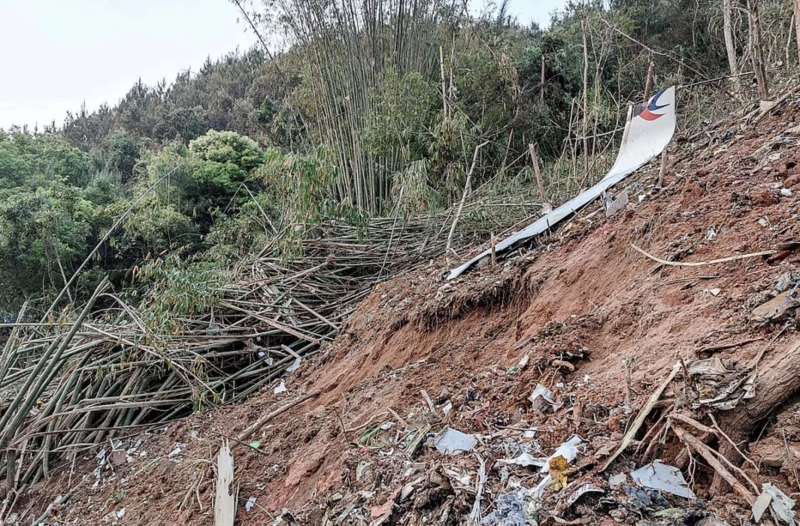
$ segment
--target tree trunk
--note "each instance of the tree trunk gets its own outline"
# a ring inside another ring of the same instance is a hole
[[[545,58],[543,53],[541,58],[540,89],[540,102],[543,106],[544,103],[545,89],[545,84],[546,80],[545,75]],[[797,1],[800,2],[800,0]]]
[[[647,103],[650,97],[651,91],[653,87],[654,81],[654,64],[652,60],[650,60],[647,71],[646,77],[646,81],[644,91],[644,102]]]
[[[732,28],[731,17],[731,0],[723,0],[723,8],[724,36],[729,67],[737,95],[741,95],[741,89],[740,80],[738,76],[738,69],[735,45]]]
[[[732,440],[741,446],[746,444],[750,436],[759,424],[772,415],[781,406],[787,402],[800,391],[800,340],[795,340],[786,345],[766,350],[772,355],[770,360],[757,366],[758,374],[755,384],[755,397],[742,403],[732,410],[721,414],[719,422],[720,426]],[[741,461],[736,451],[728,442],[722,442],[718,451],[732,462],[740,465]],[[712,492],[721,489],[722,482],[717,476],[712,485]]]
[[[797,56],[798,62],[800,65],[800,0],[794,0],[794,8],[795,30],[796,34]]]
[[[759,96],[763,101],[769,99],[769,91],[764,63],[763,48],[761,36],[761,28],[759,10],[759,0],[748,0],[749,20],[749,26],[751,35],[752,49],[751,53],[754,73],[757,81]]]
[[[545,194],[540,164],[540,159],[538,153],[538,146],[532,143],[529,146],[529,152],[540,199],[543,206],[547,202]]]
[[[588,53],[587,30],[587,23],[585,18],[581,21],[583,48],[583,74],[582,78],[583,84],[583,143],[584,165],[584,173],[583,178],[585,179],[588,175],[589,168],[588,129],[589,118],[588,113],[588,66],[589,58]]]

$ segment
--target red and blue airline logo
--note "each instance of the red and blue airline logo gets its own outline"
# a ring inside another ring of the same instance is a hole
[[[653,96],[648,104],[642,108],[638,115],[638,116],[647,121],[654,121],[664,116],[664,113],[654,113],[670,105],[668,104],[659,105],[658,103],[659,99],[663,94],[665,90],[661,90]]]

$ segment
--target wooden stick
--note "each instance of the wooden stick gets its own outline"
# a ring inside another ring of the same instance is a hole
[[[752,506],[756,498],[741,482],[726,469],[710,449],[701,441],[691,434],[677,426],[673,426],[673,429],[680,440],[703,457],[706,461],[748,504]]]
[[[294,407],[310,399],[318,397],[320,393],[319,392],[315,392],[300,397],[288,403],[274,411],[263,416],[236,437],[237,443],[244,443],[250,436],[261,428],[265,424],[272,419]]]
[[[631,247],[648,258],[662,265],[677,267],[697,267],[723,263],[747,259],[772,255],[777,252],[770,250],[734,256],[702,262],[677,262],[665,260],[652,255],[632,243],[631,242]]]

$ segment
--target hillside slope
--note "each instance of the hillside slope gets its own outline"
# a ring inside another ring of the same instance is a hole
[[[443,260],[374,288],[332,347],[285,379],[286,393],[274,394],[274,385],[245,404],[187,418],[164,429],[113,442],[99,457],[78,457],[70,469],[54,477],[18,504],[28,520],[40,516],[57,495],[68,495],[66,502],[50,506],[49,521],[65,524],[212,524],[216,452],[224,438],[232,440],[241,524],[465,524],[479,493],[484,522],[493,525],[492,512],[505,510],[518,488],[534,488],[541,479],[537,469],[498,462],[524,452],[544,457],[575,433],[586,440],[562,490],[547,488],[539,508],[524,498],[527,512],[544,521],[567,523],[693,523],[712,515],[727,519],[747,512],[741,500],[713,480],[713,473],[703,461],[687,459],[684,446],[660,423],[666,413],[688,402],[687,390],[702,389],[682,374],[670,385],[634,444],[603,474],[598,468],[619,444],[638,411],[679,360],[686,364],[713,355],[729,369],[739,370],[763,350],[764,365],[797,346],[797,324],[791,311],[779,320],[752,320],[751,310],[798,281],[798,253],[788,252],[781,258],[754,257],[699,267],[661,266],[634,249],[632,244],[665,260],[698,262],[768,250],[800,237],[800,99],[793,94],[761,119],[757,114],[715,125],[678,141],[661,191],[652,191],[658,166],[648,167],[629,184],[630,203],[626,211],[608,219],[595,203],[535,249],[444,284],[439,278],[449,264]],[[757,484],[773,480],[787,495],[799,491],[794,452],[800,452],[800,408],[789,405],[739,445],[754,460],[741,468]],[[693,501],[639,493],[630,485],[609,487],[608,476],[641,466],[657,457],[682,467],[699,499]],[[434,448],[432,436],[449,427],[479,437],[473,453],[445,457]],[[539,383],[554,391],[556,410],[528,398]],[[605,490],[603,498],[587,495],[570,504],[568,497],[585,482]],[[278,410],[278,414],[246,433],[250,425]],[[747,408],[743,401],[732,412]]]

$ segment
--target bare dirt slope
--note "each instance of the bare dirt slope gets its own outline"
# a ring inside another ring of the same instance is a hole
[[[223,438],[231,439],[235,460],[240,524],[463,524],[480,493],[480,516],[490,525],[493,512],[506,509],[506,494],[539,484],[539,469],[498,463],[526,451],[545,457],[574,433],[586,440],[563,489],[548,488],[538,511],[527,504],[526,513],[544,523],[696,523],[714,514],[728,520],[748,513],[741,500],[723,486],[711,490],[712,472],[702,461],[681,459],[684,448],[671,433],[659,431],[657,409],[642,428],[658,430],[642,437],[602,474],[598,468],[616,447],[641,406],[677,362],[715,356],[731,369],[741,367],[763,350],[765,359],[787,351],[798,339],[793,311],[777,320],[752,320],[751,311],[799,279],[798,252],[783,252],[780,258],[757,257],[698,267],[663,266],[637,252],[631,244],[667,260],[698,262],[772,249],[784,242],[800,239],[800,133],[800,104],[795,96],[761,120],[735,129],[722,124],[681,140],[672,156],[663,191],[653,192],[654,168],[636,177],[627,211],[607,220],[595,204],[530,252],[445,283],[438,279],[448,265],[443,260],[377,287],[328,351],[285,379],[286,393],[274,394],[271,387],[245,404],[191,417],[164,429],[114,442],[98,457],[82,457],[16,505],[28,524],[59,495],[70,495],[66,503],[52,506],[47,521],[60,524],[213,524],[214,460]],[[772,480],[788,495],[799,491],[795,451],[800,454],[800,408],[788,405],[739,445],[754,460],[741,468],[758,484]],[[609,487],[608,478],[656,458],[681,465],[699,499],[693,501],[648,493],[627,485]],[[432,447],[432,436],[449,427],[478,436],[474,453],[444,457]],[[527,399],[538,383],[554,391],[559,407],[552,411]],[[267,421],[248,436],[242,433],[260,418],[308,394],[309,398]],[[606,493],[568,502],[575,489],[589,481]],[[680,404],[682,383],[676,381],[664,394],[665,403]],[[480,483],[481,462],[486,480]]]

